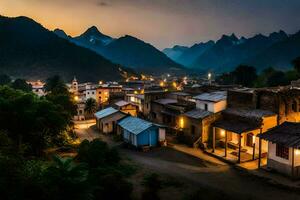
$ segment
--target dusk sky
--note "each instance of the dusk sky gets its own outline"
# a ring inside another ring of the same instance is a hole
[[[97,26],[102,33],[115,37],[119,37],[126,34],[134,36],[152,44],[161,49],[175,44],[186,45],[191,45],[196,42],[206,41],[212,39],[214,40],[220,38],[222,34],[230,34],[233,32],[240,36],[252,36],[257,33],[262,33],[266,34],[281,29],[289,33],[293,33],[300,30],[300,0],[0,0],[0,14],[7,16],[27,16],[32,18],[51,30],[58,28],[65,30],[67,34],[74,36],[81,34],[89,27],[93,25]]]

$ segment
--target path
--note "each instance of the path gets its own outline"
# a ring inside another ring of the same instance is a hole
[[[148,152],[139,152],[127,149],[119,149],[122,155],[141,165],[145,168],[158,173],[169,175],[195,187],[199,187],[210,188],[234,195],[236,197],[250,199],[261,199],[265,200],[269,199],[276,200],[286,199],[291,200],[296,200],[300,199],[300,195],[292,191],[273,186],[258,178],[242,171],[237,170],[234,168],[203,153],[198,153],[194,150],[190,150],[191,156],[183,152],[187,150],[184,146],[176,145],[172,148],[167,147]],[[76,131],[81,139],[87,138],[90,139],[97,137],[101,137],[104,141],[108,141],[111,146],[114,143],[107,137],[100,134],[90,126]],[[201,157],[201,159],[196,157]]]

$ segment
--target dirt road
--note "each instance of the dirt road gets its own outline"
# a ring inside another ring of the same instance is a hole
[[[249,174],[238,170],[233,167],[219,161],[214,162],[212,158],[207,155],[203,154],[203,160],[176,150],[173,148],[166,147],[147,152],[139,152],[132,150],[120,148],[121,154],[144,168],[158,173],[159,174],[165,174],[181,181],[190,187],[208,188],[229,194],[240,199],[266,200],[270,199],[275,200],[296,200],[300,199],[300,194],[289,190],[277,187],[268,183],[267,182]],[[90,126],[84,126],[75,131],[81,139],[91,139],[99,137],[111,145],[115,144],[108,137],[101,135],[94,129]]]

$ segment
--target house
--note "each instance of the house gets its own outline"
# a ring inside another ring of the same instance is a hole
[[[215,113],[219,112],[225,109],[227,105],[227,92],[225,91],[215,91],[217,92],[203,93],[194,97],[194,98],[196,102],[196,106],[198,109],[202,109],[210,112]]]
[[[132,103],[122,100],[117,102],[114,105],[116,108],[124,113],[129,114],[132,116],[137,116],[137,115],[139,108],[138,106]]]
[[[39,97],[47,95],[46,94],[46,92],[44,87],[45,85],[45,83],[39,80],[37,81],[28,81],[26,82],[32,86],[32,92],[39,96]]]
[[[98,87],[96,90],[96,100],[98,104],[103,104],[108,102],[110,95],[109,88],[105,87]]]
[[[258,140],[257,135],[263,133],[276,126],[277,126],[277,115],[271,111],[256,109],[228,108],[222,112],[222,116],[219,120],[215,121],[212,125],[213,131],[211,139],[212,143],[212,152],[217,155],[227,158],[232,161],[237,163],[253,160],[257,158],[258,150]],[[264,156],[268,150],[267,142],[263,141],[261,145]]]
[[[268,141],[268,148],[267,167],[294,178],[300,178],[300,123],[290,122],[285,122],[278,126],[273,128],[258,136],[262,140]],[[259,168],[261,162],[259,160]],[[261,156],[258,158],[261,159]]]
[[[144,99],[144,95],[142,94],[126,94],[125,97],[125,101],[129,102],[137,106],[138,106],[139,110],[139,112],[143,112]]]
[[[208,146],[209,138],[211,130],[211,124],[215,121],[221,117],[221,113],[214,113],[201,109],[196,108],[192,110],[187,112],[186,112],[180,116],[179,125],[179,126],[187,141],[184,142],[189,143],[189,145],[198,146],[200,145],[201,147],[205,148]]]
[[[78,102],[77,105],[77,112],[76,110],[77,114],[74,116],[74,120],[78,121],[82,121],[85,120],[85,103],[81,101],[82,102]]]
[[[140,147],[147,146],[151,147],[158,146],[161,142],[165,142],[165,128],[155,124],[136,117],[129,116],[125,118],[120,120],[119,119],[118,125],[120,128],[119,130],[122,135],[125,142],[136,147]]]
[[[95,114],[96,121],[96,125],[99,130],[104,133],[114,133],[117,131],[116,126],[117,121],[125,117],[126,115],[126,114],[114,108],[110,107],[107,108],[102,110],[96,113]]]

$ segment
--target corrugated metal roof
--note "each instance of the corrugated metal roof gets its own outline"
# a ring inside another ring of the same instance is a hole
[[[206,101],[218,102],[224,100],[226,100],[227,96],[227,92],[225,91],[216,91],[218,92],[204,93],[194,97],[194,99]]]
[[[152,126],[154,126],[154,124],[150,122],[144,120],[136,117],[128,116],[117,123],[121,126],[121,127],[130,132],[137,135],[138,134],[151,127]]]
[[[211,112],[201,109],[196,109],[189,111],[183,114],[184,115],[191,118],[198,119],[202,119],[212,114]]]
[[[114,104],[120,107],[130,104],[129,102],[122,100],[117,102]]]
[[[107,108],[102,110],[94,114],[97,119],[100,119],[108,116],[117,112],[119,111],[111,107],[109,107]]]
[[[175,99],[158,99],[154,101],[154,102],[164,105],[172,103],[177,103],[177,100]]]

